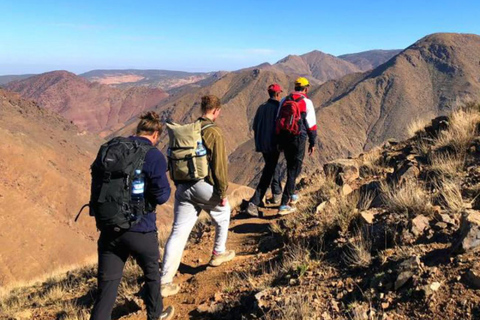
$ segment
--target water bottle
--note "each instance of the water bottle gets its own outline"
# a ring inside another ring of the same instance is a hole
[[[202,156],[206,155],[207,151],[204,146],[202,141],[198,141],[197,143],[196,154],[198,156]]]
[[[139,202],[144,199],[145,183],[143,175],[141,170],[135,170],[135,174],[132,181],[132,189],[131,196],[132,202]]]

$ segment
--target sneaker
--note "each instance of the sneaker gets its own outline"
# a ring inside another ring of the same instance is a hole
[[[251,216],[257,217],[259,216],[258,207],[254,204],[251,202],[249,202],[248,205],[246,212]]]
[[[299,201],[299,196],[297,194],[293,194],[290,199],[290,204],[294,205],[295,204]]]
[[[287,205],[283,205],[279,207],[278,215],[287,215],[291,213],[296,211],[296,208]]]
[[[172,306],[170,306],[165,309],[164,310],[161,314],[159,320],[169,320],[173,319],[175,311],[174,307]]]
[[[219,266],[224,263],[230,261],[234,259],[235,255],[235,251],[233,250],[226,250],[225,252],[218,254],[213,254],[209,263],[209,265],[215,267]]]
[[[180,286],[171,282],[170,283],[162,284],[161,287],[161,295],[162,297],[166,297],[174,295],[178,293],[180,289]]]
[[[268,199],[268,202],[269,204],[278,205],[281,203],[282,195],[283,194],[275,194],[271,197],[273,198]]]

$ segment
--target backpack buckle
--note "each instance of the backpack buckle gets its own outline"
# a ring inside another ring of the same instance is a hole
[[[104,172],[103,178],[103,182],[106,183],[110,182],[112,173],[110,172]]]

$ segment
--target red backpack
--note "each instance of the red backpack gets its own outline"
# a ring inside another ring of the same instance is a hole
[[[295,100],[292,95],[288,95],[290,96],[286,97],[282,105],[281,104],[279,115],[276,122],[276,133],[279,134],[282,132],[287,132],[293,135],[299,135],[301,131],[300,130],[300,126],[301,114],[299,102],[305,97],[301,96]]]

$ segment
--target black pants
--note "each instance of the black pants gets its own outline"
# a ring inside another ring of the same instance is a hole
[[[281,144],[281,149],[283,149],[285,157],[287,164],[287,181],[284,190],[282,198],[281,205],[287,205],[291,197],[295,192],[295,188],[296,180],[299,175],[301,171],[304,158],[305,154],[306,138],[298,136],[285,141]]]
[[[265,163],[259,183],[253,196],[250,200],[250,202],[258,206],[263,198],[270,184],[271,184],[272,194],[281,194],[282,190],[280,180],[280,168],[281,167],[277,166],[280,154],[277,150],[269,153],[263,153],[263,156]]]
[[[118,287],[121,280],[125,263],[131,254],[137,261],[144,273],[145,279],[145,288],[146,296],[145,300],[148,320],[157,320],[162,312],[163,306],[160,290],[159,251],[158,237],[156,232],[143,233],[131,232],[127,231],[120,234],[112,232],[101,232],[98,242],[98,288],[97,297],[91,315],[91,320],[109,320],[116,299]]]

